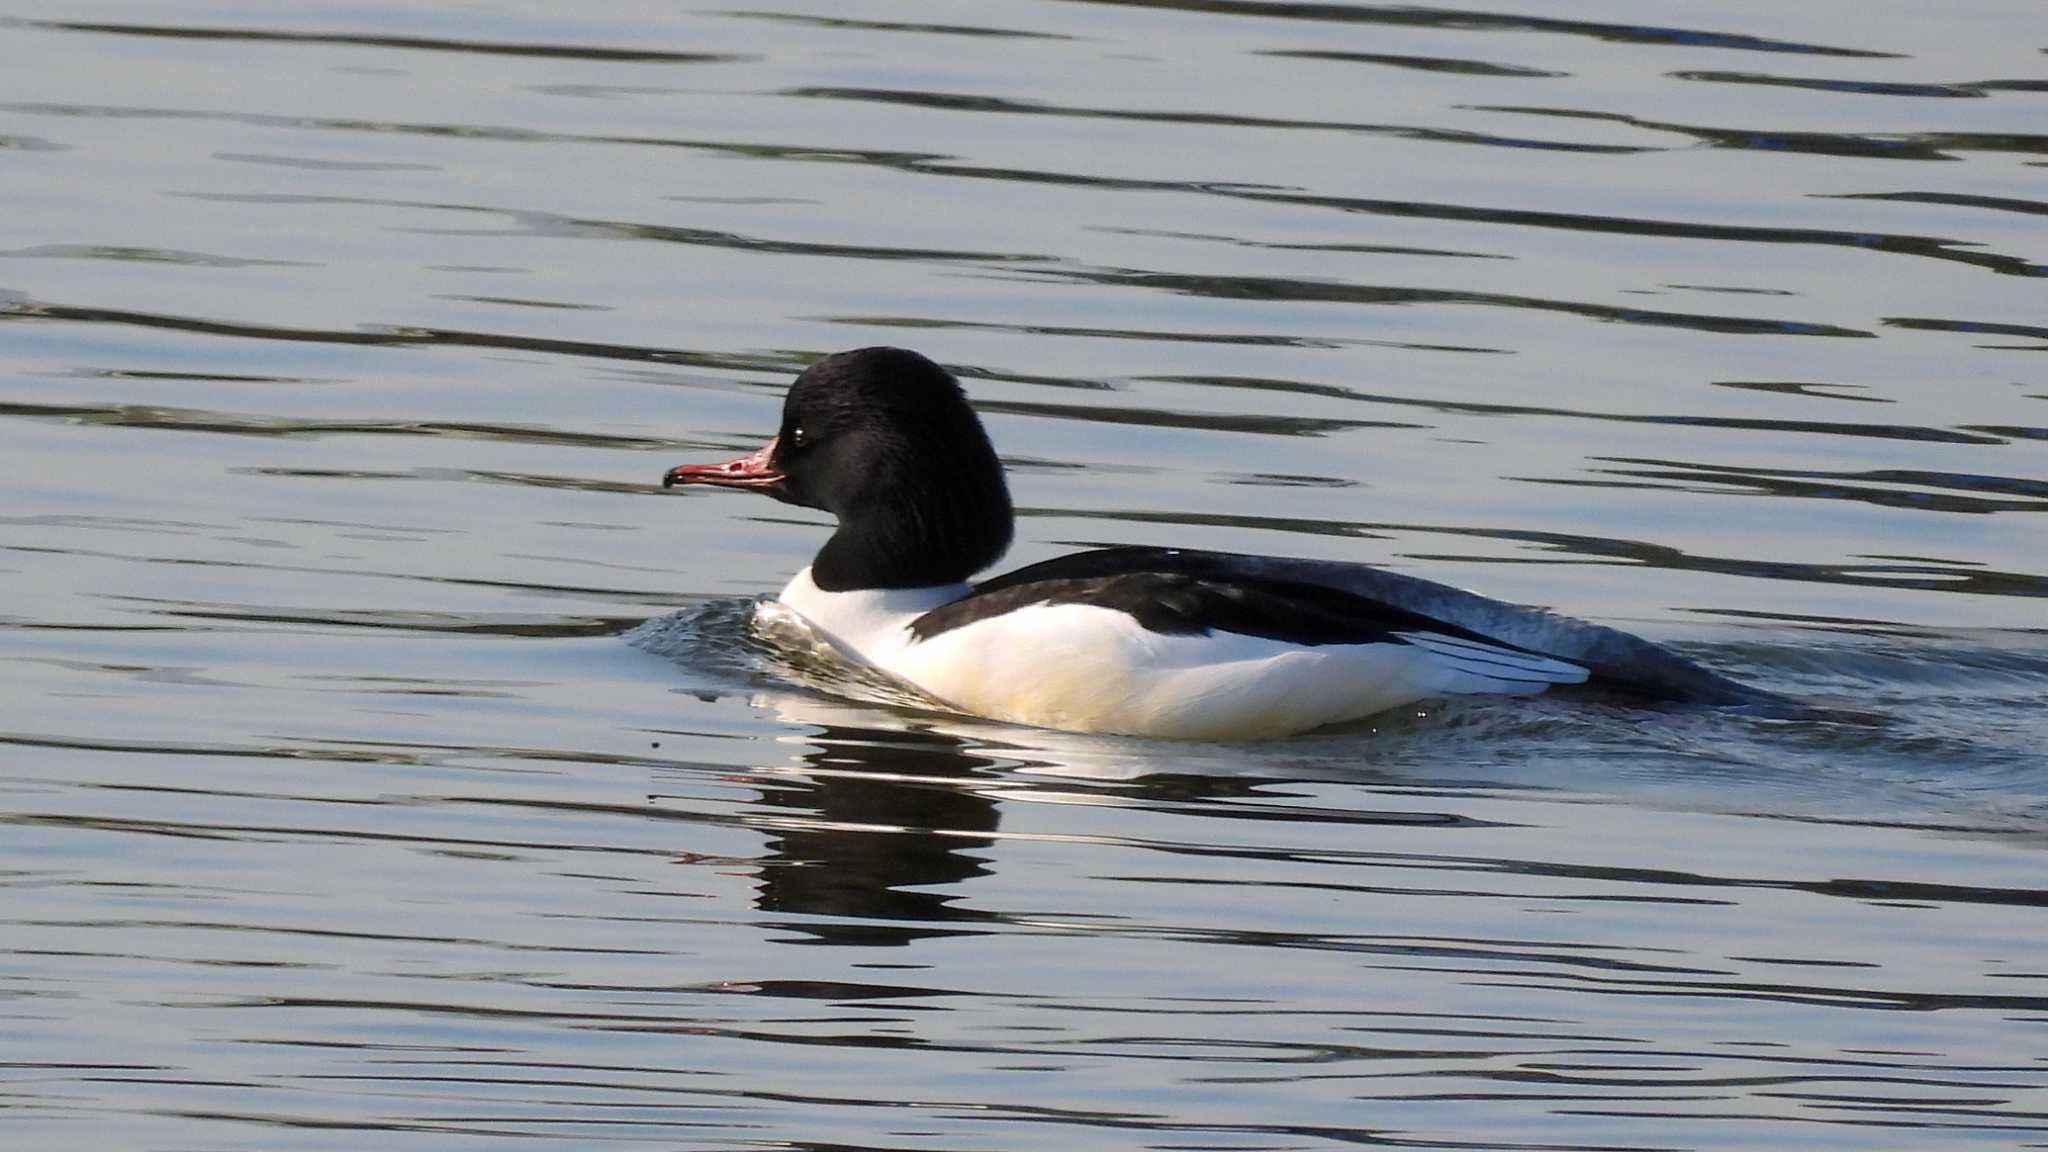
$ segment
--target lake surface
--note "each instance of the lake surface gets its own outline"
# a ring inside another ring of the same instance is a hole
[[[0,1144],[11,1149],[1423,1149],[2004,1148],[2048,1146],[2048,28],[2038,0],[1931,5],[1590,3],[1423,7],[1218,0],[978,3],[14,3],[0,14],[0,883]],[[1300,739],[1234,747],[1059,735],[897,707],[765,646],[746,621],[824,539],[823,516],[724,491],[659,488],[666,467],[750,451],[774,428],[786,380],[824,352],[886,341],[952,366],[986,417],[1023,515],[1009,565],[1096,543],[1168,544],[1368,562],[1626,628],[1815,708],[1789,719],[1580,699],[1466,700]]]

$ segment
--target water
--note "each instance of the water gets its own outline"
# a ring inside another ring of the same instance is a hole
[[[1239,2],[725,5],[63,3],[12,6],[0,28],[0,588],[0,1146],[164,1149],[465,1148],[2005,1148],[2048,1144],[2044,538],[2048,45],[2035,4],[1467,8]],[[1602,700],[1464,701],[1293,741],[1227,747],[1057,735],[936,714],[762,643],[742,621],[822,540],[821,516],[729,493],[658,488],[667,466],[750,450],[771,430],[786,379],[819,353],[882,341],[914,345],[960,372],[1007,460],[1022,516],[1013,565],[1099,542],[1168,544],[1364,561],[1629,628],[1815,708],[1793,717],[1628,708]]]

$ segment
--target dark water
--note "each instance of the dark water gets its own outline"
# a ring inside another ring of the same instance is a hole
[[[2048,442],[2048,27],[2035,0],[1944,5],[1578,4],[1489,9],[1211,0],[799,6],[63,3],[0,10],[0,719],[0,1146],[156,1149],[1927,1148],[2048,1147]],[[1632,629],[1817,708],[1797,717],[1630,709],[1589,698],[1463,702],[1292,741],[1237,747],[1065,736],[921,712],[762,644],[743,623],[821,541],[820,516],[726,493],[659,490],[662,470],[757,444],[790,374],[822,352],[880,341],[917,346],[961,374],[1012,469],[1022,564],[1086,543],[1164,543],[1372,562]]]

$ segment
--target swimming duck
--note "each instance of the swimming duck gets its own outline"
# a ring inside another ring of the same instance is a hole
[[[1362,565],[1159,547],[1109,547],[1062,556],[974,584],[971,577],[998,561],[1011,543],[1014,517],[1001,463],[955,377],[913,350],[873,346],[824,357],[799,375],[787,392],[777,434],[757,452],[724,464],[675,466],[663,486],[699,484],[754,491],[836,516],[837,530],[777,598],[843,653],[963,713],[1055,729],[1191,739],[1235,739],[1287,735],[1360,718],[1447,694],[1537,694],[1553,686],[1591,683],[1653,699],[1739,704],[1760,694],[1658,646],[1619,631]]]

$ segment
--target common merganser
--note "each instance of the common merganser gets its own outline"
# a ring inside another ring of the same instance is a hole
[[[969,578],[1003,556],[1013,536],[1013,512],[1001,464],[955,377],[916,351],[874,346],[827,356],[800,374],[787,392],[778,433],[756,453],[719,465],[682,465],[666,472],[664,486],[702,484],[752,490],[836,516],[837,530],[777,598],[845,654],[963,713],[1048,728],[1174,738],[1227,739],[1286,735],[1368,716],[1444,694],[1527,694],[1589,681],[1654,699],[1746,703],[1765,695],[1626,633],[1362,565],[1154,547],[1111,547],[1060,557],[973,585]]]

